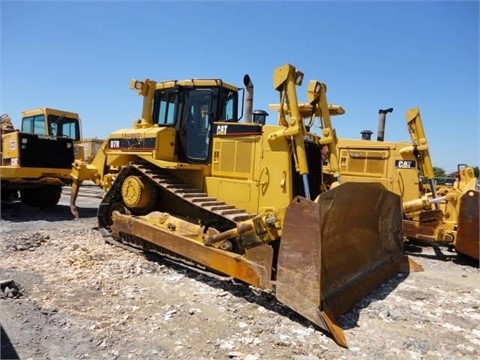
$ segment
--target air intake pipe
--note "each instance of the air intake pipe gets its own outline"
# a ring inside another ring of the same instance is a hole
[[[370,141],[371,140],[371,136],[373,133],[372,131],[368,130],[363,130],[361,133],[361,139],[364,140]]]

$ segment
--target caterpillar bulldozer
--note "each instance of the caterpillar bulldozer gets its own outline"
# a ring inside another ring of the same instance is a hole
[[[404,223],[404,233],[406,237],[444,244],[455,248],[458,253],[468,256],[478,261],[480,257],[479,197],[478,180],[474,175],[473,168],[465,164],[457,165],[457,178],[451,186],[438,187],[435,181],[435,176],[426,136],[421,118],[419,108],[411,108],[406,113],[406,120],[412,143],[411,147],[404,149],[404,153],[412,153],[418,159],[418,167],[430,184],[430,191],[421,191],[421,198],[404,203],[405,218]]]
[[[279,93],[281,102],[291,113],[280,111],[278,125],[266,125],[260,113],[252,117],[253,83],[247,74],[244,78],[245,89],[239,88],[219,79],[194,79],[157,82],[150,80],[131,80],[130,87],[143,97],[142,117],[133,121],[133,127],[116,130],[108,136],[91,164],[75,160],[72,175],[71,209],[74,216],[79,216],[75,203],[79,188],[84,180],[92,180],[106,191],[98,210],[98,226],[106,241],[133,250],[143,252],[152,251],[195,264],[274,294],[277,300],[332,335],[338,344],[347,348],[347,340],[336,319],[384,281],[400,271],[408,271],[411,264],[403,253],[401,204],[399,196],[377,183],[348,183],[328,191],[322,192],[321,148],[319,136],[307,130],[297,109],[296,86],[301,84],[304,75],[293,66],[289,64],[276,68],[273,78],[274,87]]]
[[[2,135],[2,158],[0,178],[3,200],[14,199],[20,194],[20,198],[24,203],[38,207],[54,207],[58,202],[61,195],[62,187],[71,184],[70,176],[72,165],[74,160],[90,162],[104,141],[97,139],[83,139],[81,132],[81,122],[77,113],[51,108],[36,108],[22,112],[21,129],[16,131],[8,114],[2,115],[1,129]]]
[[[71,184],[71,171],[74,158],[74,143],[72,138],[28,131],[20,131],[15,129],[8,115],[2,115],[0,126],[1,137],[0,170],[1,198],[5,200],[17,197],[19,192],[22,202],[35,207],[53,207],[58,203],[63,186]]]
[[[78,113],[62,110],[50,108],[36,108],[28,110],[22,112],[22,116],[21,131],[23,132],[55,136],[67,137],[74,140],[74,151],[76,160],[83,160],[91,162],[104,140],[96,138],[83,138],[82,135],[81,121]]]
[[[324,134],[325,154],[324,159],[324,184],[329,188],[345,182],[376,182],[402,197],[403,233],[406,239],[416,239],[433,244],[455,248],[456,252],[474,259],[478,261],[480,256],[479,237],[479,198],[478,183],[472,168],[466,165],[459,165],[457,179],[451,187],[439,186],[435,183],[434,172],[428,144],[419,109],[414,107],[406,112],[406,120],[411,142],[394,142],[384,141],[386,115],[394,109],[379,109],[377,141],[371,140],[372,131],[363,130],[361,139],[336,138],[336,133],[329,118],[323,118],[321,127]],[[309,101],[298,106],[304,119],[315,115],[311,105],[312,97],[309,92]],[[421,173],[428,181],[427,185],[422,184]],[[270,107],[277,110],[279,106],[274,104]],[[344,109],[336,114],[344,113]]]

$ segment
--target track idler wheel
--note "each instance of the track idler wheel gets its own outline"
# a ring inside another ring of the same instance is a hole
[[[134,209],[141,212],[149,210],[153,204],[155,196],[155,190],[153,186],[144,179],[138,176],[132,175],[126,177],[122,184],[121,191],[123,201],[126,206],[131,209]]]

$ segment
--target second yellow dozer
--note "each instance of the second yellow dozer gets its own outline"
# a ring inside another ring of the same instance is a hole
[[[378,182],[393,192],[401,196],[403,215],[403,234],[405,238],[454,248],[457,253],[479,261],[480,256],[479,215],[479,192],[473,168],[466,165],[458,165],[457,178],[451,186],[436,186],[433,164],[430,155],[428,142],[419,109],[411,108],[406,113],[406,122],[411,142],[398,142],[384,141],[385,115],[394,109],[379,110],[379,123],[377,141],[370,140],[371,131],[362,131],[363,139],[347,139],[343,138],[328,142],[329,152],[327,164],[324,168],[324,181],[332,184],[341,173],[341,182]],[[323,122],[323,131],[329,134],[336,134],[330,122]],[[306,118],[311,112],[308,107],[302,104],[299,109]],[[422,172],[429,185],[423,185],[420,176]]]
[[[22,202],[31,206],[44,208],[53,207],[59,202],[63,186],[71,185],[70,175],[74,156],[74,142],[71,138],[55,134],[48,134],[30,131],[30,128],[26,129],[22,126],[22,132],[15,129],[8,115],[2,115],[0,123],[0,185],[2,202],[11,199],[16,199],[19,195]],[[35,123],[39,129],[45,129],[45,118],[38,117]]]
[[[83,138],[82,133],[81,119],[78,113],[59,109],[47,108],[34,108],[22,112],[21,128],[21,132],[43,135],[71,138],[74,142],[74,147],[75,159],[91,162],[104,140],[96,138]]]
[[[74,215],[79,216],[75,203],[80,184],[85,180],[92,180],[107,191],[98,209],[99,228],[106,241],[140,251],[153,251],[195,264],[273,293],[279,301],[332,335],[340,346],[347,347],[347,341],[336,319],[383,282],[399,271],[409,271],[408,260],[403,253],[401,199],[378,183],[350,183],[322,193],[322,179],[320,137],[306,130],[300,114],[280,112],[278,125],[265,125],[264,117],[252,115],[253,85],[247,74],[244,78],[245,90],[218,79],[197,79],[161,82],[132,80],[131,87],[143,96],[142,118],[134,121],[133,127],[112,132],[90,165],[80,161],[74,163],[71,208]],[[296,102],[296,85],[300,85],[304,75],[289,64],[276,68],[273,79],[274,88],[279,91],[281,103],[288,107]]]
[[[81,124],[79,115],[73,112],[50,108],[36,108],[23,111],[21,121],[20,130],[16,130],[9,116],[5,114],[0,117],[0,177],[1,197],[2,201],[20,198],[22,202],[35,207],[53,207],[60,201],[62,187],[71,185],[70,177],[72,164],[75,159],[90,162],[99,146],[100,139],[83,139],[81,133]]]

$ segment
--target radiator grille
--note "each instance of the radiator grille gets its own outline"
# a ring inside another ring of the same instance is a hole
[[[21,167],[37,167],[63,169],[71,168],[74,160],[74,153],[73,140],[69,138],[58,137],[37,135],[38,134],[19,133],[20,141],[19,150],[20,154],[19,163]]]

